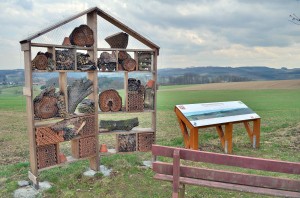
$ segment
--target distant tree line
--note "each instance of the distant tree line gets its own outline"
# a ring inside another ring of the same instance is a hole
[[[193,84],[199,84],[216,83],[229,82],[233,82],[252,81],[249,78],[235,75],[224,75],[214,76],[204,75],[192,73],[186,73],[186,74],[178,76],[173,76],[159,77],[158,80],[159,84],[162,85],[174,85]]]

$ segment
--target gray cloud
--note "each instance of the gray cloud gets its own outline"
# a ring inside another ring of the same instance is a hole
[[[8,46],[9,50],[0,48],[3,57],[15,57],[5,61],[0,60],[0,68],[11,67],[22,67],[18,57],[20,48],[18,42],[29,34],[40,30],[64,18],[93,6],[97,6],[115,17],[159,45],[162,49],[159,61],[160,67],[175,67],[197,65],[213,65],[228,66],[251,65],[264,65],[274,67],[279,67],[283,65],[289,67],[297,67],[300,60],[299,54],[300,40],[300,27],[288,21],[289,14],[299,12],[300,2],[295,0],[282,1],[278,0],[267,1],[251,0],[218,0],[214,1],[202,0],[170,0],[160,1],[156,0],[146,1],[138,1],[132,0],[124,1],[68,0],[62,1],[58,0],[48,1],[23,1],[6,1],[0,2],[0,7],[4,8],[0,14],[0,24],[2,28],[0,35],[3,42]],[[107,33],[116,30],[106,26],[101,29]],[[61,37],[70,33],[62,33],[58,31]],[[71,23],[67,28],[68,32],[72,27]],[[49,39],[55,34],[49,34]]]

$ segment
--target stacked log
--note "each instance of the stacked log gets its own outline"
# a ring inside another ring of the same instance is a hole
[[[85,47],[83,46],[90,47],[94,44],[94,41],[93,30],[86,25],[80,25],[80,26],[75,28],[72,32],[69,37],[70,41],[71,44],[74,45],[80,46]]]
[[[106,112],[111,111],[116,112],[121,110],[122,106],[122,99],[121,97],[116,90],[112,89],[111,89],[103,91],[99,95],[99,107],[101,111]]]
[[[53,71],[55,66],[54,63],[53,58],[53,54],[48,52],[44,53],[42,52],[38,52],[36,56],[32,61],[32,69],[44,70]]]
[[[100,123],[100,128],[104,129],[108,129],[109,131],[118,130],[122,130],[129,131],[133,128],[139,125],[139,122],[137,117],[135,118],[124,120],[101,120]]]
[[[67,49],[69,50],[57,50],[55,51],[56,57],[56,69],[59,70],[74,70],[75,68],[75,55],[73,50]]]
[[[65,107],[64,98],[61,92],[56,93],[54,88],[56,87],[52,86],[44,89],[40,94],[35,97],[33,101],[34,109],[34,114],[35,118],[41,119],[45,119],[60,116],[60,117],[64,117],[66,115],[66,111]]]
[[[81,53],[77,53],[77,69],[80,70],[85,71],[96,70],[96,67],[94,61],[93,61],[89,59],[90,55],[88,54]]]
[[[74,83],[69,86],[68,86],[67,90],[68,96],[68,113],[74,113],[77,106],[82,100],[93,92],[93,83],[91,80],[87,79],[88,80],[78,79],[80,80],[75,80]]]
[[[111,48],[121,48],[125,49],[127,47],[128,43],[128,34],[123,32],[119,32],[119,33],[114,34],[105,38],[105,41],[109,44]]]
[[[98,57],[98,65],[97,65],[100,71],[104,72],[107,71],[111,72],[116,70],[116,67],[117,61],[114,53],[110,54],[107,52],[103,52],[100,55],[99,59]]]

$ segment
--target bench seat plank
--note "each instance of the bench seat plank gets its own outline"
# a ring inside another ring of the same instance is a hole
[[[294,192],[281,190],[269,189],[265,188],[248,186],[242,185],[225,183],[221,182],[210,181],[199,179],[180,177],[180,183],[185,184],[201,186],[219,188],[223,189],[232,190],[243,192],[256,193],[275,196],[289,197],[298,198],[300,197],[300,193],[298,192]],[[158,174],[159,173],[155,174],[154,179],[161,180],[169,181],[171,182],[173,181],[173,177],[172,175]]]
[[[180,149],[180,158],[184,160],[188,160],[198,162],[210,163],[215,164],[223,165],[232,166],[251,169],[268,171],[275,172],[293,174],[300,174],[300,163],[296,162],[288,162],[276,160],[249,157],[232,155],[223,154],[207,152],[195,150]],[[177,148],[164,146],[152,145],[152,154],[155,156],[173,157],[173,152]]]
[[[228,171],[211,169],[194,167],[185,166],[181,165],[180,168],[180,176],[185,177],[197,179],[201,179],[221,182],[251,186],[261,187],[292,191],[300,192],[300,180],[296,180],[265,176],[242,173]],[[157,161],[153,163],[153,171],[160,174],[173,175],[173,164],[162,162]]]

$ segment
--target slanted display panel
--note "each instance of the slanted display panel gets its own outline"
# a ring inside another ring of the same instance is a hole
[[[189,121],[194,127],[208,126],[211,125],[222,123],[236,122],[236,121],[256,119],[261,118],[241,101],[232,101],[230,102],[204,103],[195,104],[175,105]]]

